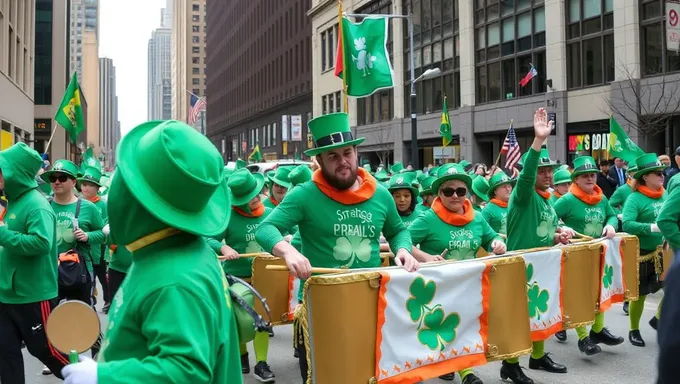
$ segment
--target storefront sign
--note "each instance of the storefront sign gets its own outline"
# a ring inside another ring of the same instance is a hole
[[[667,50],[674,51],[680,51],[680,3],[675,1],[666,1],[666,39]]]
[[[282,128],[281,135],[281,139],[283,142],[287,142],[289,140],[288,129],[289,116],[287,115],[283,115],[282,117],[281,130]]]
[[[302,116],[300,115],[292,115],[291,118],[291,141],[302,141]]]
[[[14,139],[12,133],[8,132],[9,131],[0,130],[0,150],[3,150],[8,148],[14,144]]]
[[[569,152],[581,152],[583,151],[588,152],[593,151],[608,150],[609,139],[610,133],[598,133],[596,134],[570,135],[568,138],[569,142]]]

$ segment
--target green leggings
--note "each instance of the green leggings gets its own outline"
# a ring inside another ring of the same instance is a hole
[[[640,295],[637,301],[630,301],[629,303],[630,331],[639,330],[639,325],[642,315],[644,308],[644,304],[646,299],[646,295]],[[655,316],[658,320],[660,317],[660,313],[663,300],[659,302]]]
[[[253,345],[255,352],[256,358],[256,362],[261,362],[259,361],[267,362],[268,350],[270,341],[269,332],[257,332],[253,341]],[[247,349],[246,344],[240,344],[240,354],[243,355],[247,353]]]
[[[596,333],[601,332],[604,327],[604,313],[599,313],[595,315],[595,321],[592,327],[592,331]],[[589,336],[588,332],[587,327],[577,327],[576,330],[579,340],[582,340]]]
[[[538,359],[542,358],[545,354],[544,349],[544,341],[537,341],[532,343],[532,350],[531,357],[534,359]],[[512,358],[514,359],[509,359],[505,360],[507,363],[514,364],[519,362],[519,358]]]

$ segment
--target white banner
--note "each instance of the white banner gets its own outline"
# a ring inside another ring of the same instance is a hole
[[[562,329],[563,313],[562,297],[563,255],[561,249],[552,249],[544,251],[532,252],[521,255],[525,260],[527,284],[527,294],[532,342],[544,340]]]
[[[611,304],[623,302],[626,287],[623,276],[623,253],[621,247],[622,237],[614,237],[616,238],[603,240],[601,244],[603,248],[601,263],[600,296],[600,312],[604,312],[610,308]]]
[[[295,310],[298,305],[298,295],[301,288],[301,282],[299,278],[296,278],[289,274],[288,294],[289,292],[288,307],[288,311],[287,318],[290,322],[294,320],[294,314]]]
[[[289,141],[288,128],[289,115],[284,115],[282,116],[281,127],[281,141],[285,142]]]
[[[378,309],[378,338],[376,354],[376,375],[379,383],[389,384],[421,381],[470,367],[486,364],[487,320],[490,288],[488,274],[491,266],[482,261],[470,261],[422,268],[417,274],[409,273],[402,269],[389,269],[382,272]]]
[[[666,37],[667,50],[674,51],[680,51],[680,3],[673,1],[666,1]]]
[[[302,116],[300,115],[292,115],[291,118],[291,141],[302,141]]]

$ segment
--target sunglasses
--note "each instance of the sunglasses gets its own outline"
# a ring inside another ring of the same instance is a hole
[[[463,197],[467,195],[467,189],[463,187],[455,188],[456,189],[448,187],[447,188],[443,188],[441,191],[444,196],[447,197],[451,197],[455,194],[459,197]]]
[[[656,172],[651,172],[655,175],[660,177],[664,176],[664,173],[661,171],[654,171]]]
[[[49,179],[51,183],[55,183],[58,181],[62,183],[66,182],[69,178],[67,175],[61,175],[57,176],[55,175],[51,175],[49,178]]]

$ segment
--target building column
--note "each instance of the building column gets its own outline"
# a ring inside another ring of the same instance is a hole
[[[475,39],[474,16],[473,1],[459,1],[459,25],[460,45],[459,43],[460,53],[461,105],[462,107],[475,105]]]
[[[546,79],[552,79],[554,90],[567,90],[567,78],[566,43],[566,19],[565,2],[562,0],[545,0],[546,48],[546,57],[550,59],[546,63],[546,74],[538,74],[546,76]]]
[[[615,70],[615,81],[627,80],[631,76],[634,78],[639,78],[641,69],[640,53],[639,14],[638,0],[618,0],[614,2],[614,18]]]

